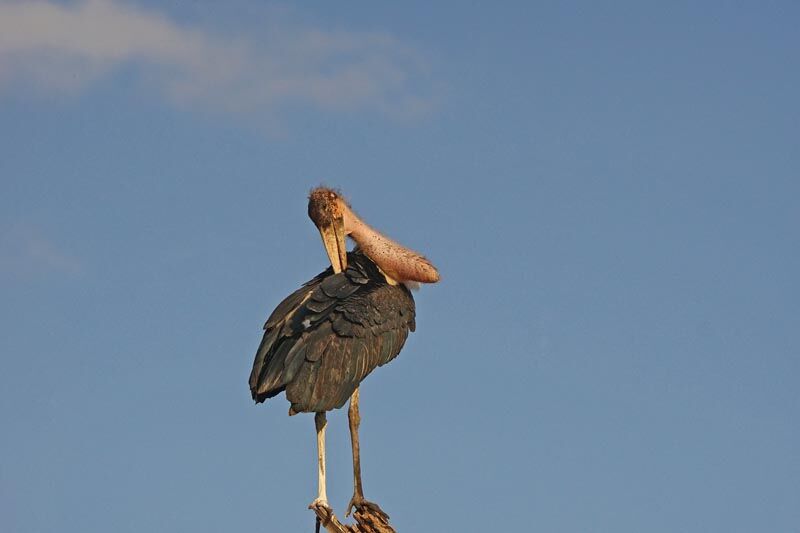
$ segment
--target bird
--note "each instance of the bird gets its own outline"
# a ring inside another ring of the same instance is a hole
[[[265,323],[263,338],[257,350],[249,380],[252,399],[258,404],[283,392],[290,405],[289,414],[314,413],[317,447],[318,485],[317,496],[309,507],[331,513],[326,491],[325,447],[326,412],[340,408],[349,400],[348,417],[352,448],[354,489],[346,514],[365,508],[389,518],[378,505],[365,499],[361,477],[359,436],[359,385],[374,369],[391,361],[399,354],[410,332],[415,330],[415,301],[409,288],[440,281],[439,272],[430,261],[420,254],[403,246],[371,227],[357,215],[339,191],[325,187],[316,187],[309,193],[308,214],[320,233],[330,266],[280,302]],[[355,249],[347,251],[347,236],[355,242]]]

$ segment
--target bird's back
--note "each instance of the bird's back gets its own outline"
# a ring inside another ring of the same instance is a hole
[[[413,297],[405,286],[389,284],[381,271],[366,255],[357,251],[348,253],[348,268],[337,275],[329,268],[305,284],[278,305],[264,325],[265,333],[256,355],[249,383],[253,399],[259,403],[284,391],[291,404],[290,413],[326,411],[343,406],[359,384],[371,371],[393,359],[400,351],[408,335],[415,327],[415,307]]]

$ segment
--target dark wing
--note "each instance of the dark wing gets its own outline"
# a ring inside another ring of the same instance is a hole
[[[406,287],[389,285],[373,263],[360,253],[349,254],[349,267],[345,273],[333,274],[330,270],[315,278],[284,300],[273,313],[265,326],[266,332],[258,351],[250,379],[250,387],[254,399],[259,403],[286,390],[287,398],[292,404],[291,412],[316,412],[341,407],[359,384],[373,369],[388,362],[398,354],[410,332],[414,330],[414,301]]]
[[[304,305],[327,274],[333,273],[331,268],[306,283],[299,289],[284,299],[273,311],[264,325],[265,332],[256,354],[249,381],[252,397],[259,403],[270,397],[275,396],[283,390],[287,381],[285,367],[287,351],[278,351],[279,347],[291,348],[290,343],[282,342],[287,338],[291,338],[295,333],[292,327],[292,318],[297,314],[306,314],[307,309]]]

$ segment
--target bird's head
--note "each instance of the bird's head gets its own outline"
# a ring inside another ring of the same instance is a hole
[[[353,238],[367,256],[381,268],[390,282],[419,283],[434,283],[439,281],[439,274],[435,267],[423,256],[399,244],[370,227],[355,214],[340,192],[326,187],[319,187],[312,190],[309,196],[308,211],[309,216],[320,231],[323,243],[335,274],[344,271],[347,267],[346,236]]]
[[[319,187],[312,190],[309,196],[308,214],[320,232],[323,243],[335,273],[343,272],[347,268],[345,217],[346,213],[349,209],[346,202],[337,191],[327,188]]]

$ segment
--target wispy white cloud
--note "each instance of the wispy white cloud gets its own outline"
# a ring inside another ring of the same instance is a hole
[[[5,227],[0,227],[0,275],[17,278],[50,273],[73,275],[79,274],[82,270],[82,264],[76,257],[62,249],[39,231],[32,227],[24,225],[16,225]]]
[[[375,110],[403,118],[424,113],[431,105],[426,63],[418,50],[387,33],[329,30],[288,20],[266,22],[258,34],[227,36],[212,32],[205,26],[180,24],[155,10],[113,0],[85,0],[65,5],[43,0],[0,2],[0,90],[18,88],[65,92],[80,91],[124,68],[133,68],[141,82],[176,105],[234,114],[268,116],[297,106],[327,111]]]

